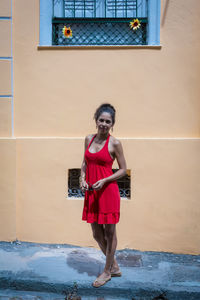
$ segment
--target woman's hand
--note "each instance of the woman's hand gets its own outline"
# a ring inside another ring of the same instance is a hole
[[[92,185],[92,188],[95,190],[100,190],[106,182],[106,180],[104,179],[102,179],[98,181]]]
[[[86,179],[82,179],[80,182],[80,186],[82,191],[84,192],[89,189],[89,186],[85,180]]]

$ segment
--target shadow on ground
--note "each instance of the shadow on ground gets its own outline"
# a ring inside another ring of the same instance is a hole
[[[79,249],[77,250],[71,251],[68,255],[67,260],[66,260],[69,267],[70,267],[78,271],[78,273],[82,273],[86,272],[89,276],[98,276],[102,271],[104,267],[104,263],[99,260],[91,257],[86,251],[80,250]]]

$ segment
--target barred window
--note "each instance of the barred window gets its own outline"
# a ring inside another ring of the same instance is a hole
[[[68,172],[68,198],[80,198],[84,197],[84,194],[80,188],[79,182],[80,172],[81,172],[80,168],[76,168],[72,169],[69,169]],[[127,174],[123,177],[117,180],[118,185],[119,187],[120,197],[124,199],[130,199],[131,194],[130,191],[130,170],[127,170]],[[113,172],[116,172],[117,170],[118,169],[113,169]]]
[[[78,47],[83,46],[122,46],[147,45],[160,46],[160,0],[40,0],[40,46],[67,46],[67,48],[74,46]]]
[[[53,0],[52,35],[52,45],[58,45],[79,46],[94,45],[147,45],[148,11],[148,0]]]

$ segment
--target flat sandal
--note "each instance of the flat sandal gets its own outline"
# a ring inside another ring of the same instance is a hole
[[[100,287],[107,283],[107,282],[111,280],[111,275],[109,278],[105,279],[98,279],[98,278],[93,282],[92,286],[96,288]],[[94,284],[97,283],[97,285]]]
[[[111,272],[111,277],[121,277],[122,275],[123,274],[119,271],[115,272]]]

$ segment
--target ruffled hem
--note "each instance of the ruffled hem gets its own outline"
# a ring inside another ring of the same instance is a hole
[[[86,223],[93,223],[95,222],[99,224],[115,224],[119,222],[120,214],[121,213],[91,213],[83,212],[82,219],[83,220],[88,222]]]

